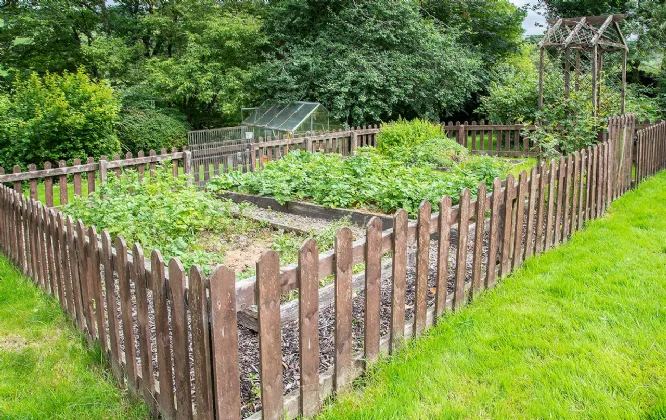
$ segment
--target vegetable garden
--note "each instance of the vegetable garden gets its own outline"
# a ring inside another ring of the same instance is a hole
[[[635,154],[632,145],[635,121],[629,116],[611,120],[606,142],[535,167],[514,178],[507,163],[494,157],[471,155],[430,123],[400,121],[384,126],[377,137],[376,148],[361,147],[344,156],[327,147],[320,152],[293,150],[253,171],[224,174],[210,182],[207,190],[192,186],[189,151],[122,160],[4,175],[0,182],[13,182],[13,192],[2,186],[0,231],[11,259],[55,297],[91,340],[100,340],[116,374],[134,392],[144,395],[154,413],[204,417],[232,413],[231,417],[248,416],[261,409],[264,416],[288,412],[289,416],[313,414],[327,395],[346,386],[370,362],[400,346],[404,337],[418,336],[448,310],[454,310],[521,264],[524,259],[562,243],[587,220],[601,216],[611,200],[664,165],[664,124],[640,132]],[[305,218],[294,228],[294,215],[238,204],[219,197],[227,188],[269,195],[280,201],[303,200],[323,205],[385,214],[392,228],[385,231],[378,217],[371,217],[363,233],[347,219],[332,222]],[[73,177],[76,198],[72,202],[61,196],[61,209],[47,208],[36,202],[39,178],[43,178],[46,201],[53,203],[53,177],[67,193],[67,176]],[[261,243],[255,251],[256,271],[246,265],[231,269],[233,252],[246,243]],[[87,198],[82,195],[82,174],[88,172]],[[27,182],[30,200],[20,194]],[[316,343],[316,348],[303,348],[304,343]],[[330,184],[343,179],[337,190]],[[326,187],[337,194],[324,195]],[[309,391],[321,386],[322,394]]]

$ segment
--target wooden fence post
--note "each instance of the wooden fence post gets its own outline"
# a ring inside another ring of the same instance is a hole
[[[188,177],[187,185],[191,185],[192,181],[192,176],[191,178],[192,170],[192,152],[186,149],[183,153],[183,169],[184,175]]]
[[[106,183],[107,179],[107,161],[104,159],[100,159],[99,164],[98,162],[99,170],[100,183]]]
[[[356,132],[357,131],[352,131],[351,134],[351,151],[353,155],[356,150],[357,150],[358,146],[358,136]]]

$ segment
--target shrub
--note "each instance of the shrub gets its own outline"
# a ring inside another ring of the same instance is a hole
[[[442,131],[440,126],[427,121],[416,118],[410,121],[400,118],[396,121],[388,123],[382,123],[380,131],[377,137],[377,148],[379,152],[386,155],[390,155],[392,150],[395,148],[403,147],[408,149],[421,144],[429,140],[442,137]]]
[[[121,145],[124,150],[136,153],[140,150],[147,152],[152,149],[158,151],[163,148],[169,150],[174,147],[181,147],[187,144],[187,133],[190,127],[181,113],[175,110],[147,109],[135,108],[126,108],[122,111],[116,128]]]
[[[467,159],[469,152],[464,146],[458,144],[456,140],[447,138],[434,138],[412,147],[397,146],[389,150],[387,157],[411,166],[432,166],[440,168],[448,168]]]
[[[116,154],[120,151],[119,142],[114,132],[114,126],[119,110],[119,103],[112,90],[104,81],[93,82],[82,69],[75,73],[47,74],[41,77],[34,73],[26,79],[17,79],[10,93],[0,98],[0,111],[4,115],[0,124],[0,165],[7,167],[17,164],[24,167],[31,163],[40,164],[46,161],[56,162],[63,159],[94,157]]]

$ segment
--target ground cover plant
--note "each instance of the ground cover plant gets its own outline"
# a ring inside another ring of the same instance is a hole
[[[367,374],[362,389],[339,396],[338,401],[319,416],[326,419],[368,418],[629,418],[662,419],[666,417],[666,317],[664,313],[666,261],[666,173],[662,172],[613,203],[606,217],[590,223],[558,249],[527,260],[521,268],[454,316],[443,318],[427,337],[412,342]]]
[[[504,161],[488,156],[473,156],[464,148],[451,139],[443,138],[440,127],[420,120],[408,121],[400,120],[393,123],[383,125],[377,141],[377,148],[359,148],[354,156],[344,159],[338,154],[322,154],[296,151],[276,161],[268,162],[263,169],[252,173],[233,172],[220,175],[207,186],[209,190],[215,192],[227,190],[274,197],[280,202],[291,200],[305,200],[329,207],[362,208],[389,213],[402,208],[415,215],[421,202],[427,199],[437,209],[441,196],[450,195],[455,205],[462,189],[469,188],[473,193],[481,182],[492,188],[494,177],[501,177],[507,172]]]
[[[80,334],[72,327],[56,301],[47,296],[28,279],[22,276],[4,257],[0,257],[0,413],[0,417],[17,419],[40,418],[117,418],[130,419],[149,418],[147,407],[136,400],[132,401],[127,393],[120,390],[110,374],[104,370],[101,351],[88,349]]]
[[[243,276],[252,275],[255,261],[265,249],[273,249],[280,252],[282,264],[296,262],[298,249],[308,235],[317,239],[322,250],[332,248],[335,231],[338,227],[350,224],[346,219],[322,231],[305,234],[277,230],[260,221],[243,216],[244,206],[239,206],[228,200],[218,200],[210,193],[187,184],[187,177],[174,178],[168,163],[155,169],[152,177],[140,177],[138,172],[131,170],[123,171],[120,176],[109,176],[108,180],[89,196],[76,197],[62,209],[64,213],[95,227],[100,231],[107,230],[113,238],[121,235],[131,247],[135,242],[142,246],[145,256],[155,249],[160,250],[166,259],[178,257],[186,268],[199,263],[207,273],[217,264],[226,264]]]

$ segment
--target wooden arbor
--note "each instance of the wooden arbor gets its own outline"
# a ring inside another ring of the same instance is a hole
[[[594,116],[598,114],[603,104],[608,101],[609,89],[604,89],[614,82],[620,91],[621,114],[625,112],[626,82],[626,67],[628,47],[619,24],[627,15],[611,15],[570,18],[562,18],[550,21],[547,32],[540,44],[539,97],[539,110],[544,106],[544,80],[547,70],[544,64],[544,56],[552,57],[563,74],[563,92],[557,92],[558,95],[570,96],[572,89],[576,92],[590,92]]]

